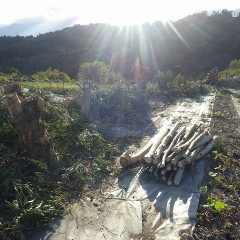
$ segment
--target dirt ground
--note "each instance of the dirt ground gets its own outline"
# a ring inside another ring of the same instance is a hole
[[[240,118],[238,114],[236,105],[240,104],[240,95],[238,91],[220,90],[216,95],[213,111],[213,116],[211,124],[211,133],[218,136],[218,146],[215,152],[206,162],[205,176],[202,185],[204,187],[206,186],[207,191],[201,194],[200,200],[198,208],[197,223],[192,234],[191,230],[186,231],[186,236],[180,239],[197,240],[240,240],[240,213],[239,209],[240,197],[240,129]],[[103,193],[107,191],[110,185],[114,186],[114,180],[119,173],[116,168],[113,174],[106,180],[98,190],[93,192],[92,189],[84,188],[83,196],[91,201],[96,198],[100,199],[104,199]],[[150,227],[146,228],[145,224],[145,216],[143,213],[143,234],[131,236],[131,239],[141,239],[143,240],[154,239],[154,233],[150,231]],[[223,202],[225,207],[218,213],[211,205],[207,204],[210,196],[215,201]],[[146,132],[154,132],[158,124],[165,115],[160,113],[153,120],[150,129]],[[180,120],[184,122],[184,118],[182,112],[175,109],[175,114],[179,114]],[[209,176],[209,172],[215,173],[215,177]],[[168,111],[172,112],[174,110],[171,106]],[[100,204],[93,203],[97,206]],[[170,114],[167,111],[166,115]]]
[[[211,125],[211,130],[213,134],[218,136],[218,146],[215,152],[207,162],[206,167],[204,180],[202,186],[206,186],[207,192],[201,194],[200,202],[198,210],[198,217],[193,236],[195,239],[222,240],[240,240],[240,212],[239,208],[240,200],[240,117],[237,112],[237,109],[240,105],[240,95],[238,91],[222,90],[216,94],[216,98],[213,110],[213,117]],[[208,204],[209,197],[217,201],[223,202],[226,205],[222,211],[218,212]]]

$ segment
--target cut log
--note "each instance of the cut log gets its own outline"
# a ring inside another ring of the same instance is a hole
[[[151,163],[152,161],[153,156],[157,148],[160,144],[163,139],[167,134],[169,132],[169,128],[161,128],[159,132],[154,139],[155,139],[155,140],[152,145],[149,151],[145,156],[144,159],[147,163]]]
[[[178,161],[182,160],[183,158],[183,152],[181,152],[177,154],[171,161],[172,165],[177,166]]]
[[[154,173],[157,167],[156,165],[152,165],[149,169],[150,174],[151,173]]]
[[[197,129],[199,125],[196,123],[193,124],[187,129],[185,134],[182,139],[182,140],[177,143],[176,147],[178,147],[182,145],[187,141],[189,140],[189,139],[192,135],[195,129]]]
[[[173,152],[168,156],[166,158],[166,162],[170,162],[177,154],[178,153]]]
[[[188,164],[189,164],[193,162],[195,161],[193,160],[195,160],[198,153],[202,150],[204,146],[201,146],[195,149],[191,152],[189,154],[186,158],[187,165]]]
[[[154,137],[148,141],[146,145],[137,152],[132,155],[129,154],[129,150],[128,150],[124,153],[122,155],[119,160],[122,167],[125,168],[138,162],[150,149],[155,139]]]
[[[173,171],[171,173],[170,171],[170,175],[169,173],[167,184],[169,185],[172,185],[173,184],[173,180],[175,172]]]
[[[204,145],[209,142],[209,141],[213,139],[212,135],[211,135],[208,131],[205,136],[204,135],[202,139],[201,139],[193,146],[194,148],[195,149]]]
[[[169,146],[164,153],[162,160],[162,165],[165,165],[167,157],[172,149],[172,148],[176,143],[178,139],[184,132],[186,128],[187,127],[183,127],[175,136]]]
[[[190,152],[194,149],[194,147],[198,141],[202,140],[206,135],[206,132],[203,132],[201,133],[193,140],[189,146],[187,151]]]
[[[153,164],[158,164],[160,162],[160,158],[155,158],[156,155],[153,155]]]
[[[195,149],[194,151],[190,153],[190,155],[185,158],[187,164],[188,164],[192,163],[195,159],[198,152],[198,149]]]
[[[191,137],[191,136],[195,129],[199,127],[199,124],[195,123],[193,123],[189,128],[188,130],[187,128],[187,131],[183,138],[183,140],[186,140]]]
[[[179,168],[182,168],[186,166],[187,164],[187,162],[185,158],[179,161],[178,162],[177,164]]]
[[[177,130],[177,129],[179,126],[179,122],[175,123],[174,125],[169,132],[163,139],[161,144],[158,147],[156,151],[156,154],[154,156],[155,161],[153,162],[158,163],[160,163],[157,161],[160,161],[160,158],[164,150],[171,139],[175,134]]]
[[[179,185],[181,181],[185,168],[185,167],[181,168],[178,168],[178,169],[174,177],[174,183],[175,185]]]
[[[172,164],[170,163],[168,163],[166,167],[169,172],[172,168]]]
[[[198,130],[190,139],[180,146],[173,147],[172,150],[172,151],[177,153],[182,151],[188,148],[193,141],[202,133],[202,130]]]
[[[161,172],[161,175],[166,175],[168,171],[167,168],[163,168],[160,172]]]
[[[196,159],[197,160],[199,160],[205,156],[209,153],[211,152],[211,151],[216,145],[214,141],[212,141],[209,143],[197,154]]]

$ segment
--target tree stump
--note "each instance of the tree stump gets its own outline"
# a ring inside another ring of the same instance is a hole
[[[26,100],[23,95],[21,86],[16,84],[12,84],[5,87],[5,96],[7,105],[11,118],[19,132],[20,138],[22,142],[23,146],[27,153],[30,157],[38,159],[42,159],[50,162],[56,160],[56,156],[54,152],[53,147],[49,140],[47,131],[45,125],[42,121],[41,118],[43,111],[43,107],[38,98],[31,100]]]

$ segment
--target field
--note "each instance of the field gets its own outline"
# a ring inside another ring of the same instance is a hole
[[[72,83],[64,83],[64,84],[61,82],[51,82],[53,83],[47,82],[20,82],[20,86],[21,85],[24,87],[29,88],[33,87],[36,88],[40,88],[45,90],[56,91],[63,90],[72,91],[76,90],[77,86],[76,84]]]
[[[50,92],[77,91],[77,86],[72,83],[59,83],[39,82],[20,82],[23,86],[31,90],[25,96],[30,99],[38,96],[44,102],[45,112],[42,118],[45,122],[49,136],[60,159],[57,169],[50,164],[26,156],[24,151],[19,149],[17,143],[17,132],[10,118],[4,99],[4,93],[0,91],[0,106],[2,110],[0,117],[0,138],[3,139],[0,146],[1,165],[0,172],[0,179],[1,197],[0,206],[3,210],[0,214],[2,221],[0,225],[0,238],[5,240],[12,239],[19,239],[23,236],[27,239],[34,236],[36,232],[50,226],[54,218],[62,216],[65,206],[71,207],[73,198],[78,203],[90,201],[99,201],[105,198],[102,193],[111,186],[112,182],[126,175],[134,178],[139,167],[120,171],[116,158],[127,148],[133,145],[138,146],[142,138],[146,137],[144,129],[151,135],[155,133],[164,117],[172,116],[176,120],[185,122],[186,118],[193,119],[199,114],[206,117],[205,122],[212,118],[211,129],[212,134],[220,136],[221,142],[207,161],[204,181],[201,188],[193,193],[201,198],[198,208],[198,215],[194,217],[195,232],[180,232],[178,224],[174,224],[175,230],[170,233],[180,236],[184,233],[188,234],[189,239],[236,239],[240,236],[237,227],[239,223],[238,197],[239,191],[238,179],[239,167],[239,132],[235,131],[239,125],[239,117],[235,112],[231,97],[232,93],[221,88],[212,87],[210,94],[215,100],[212,117],[202,112],[205,108],[202,99],[202,86],[190,83],[183,88],[169,87],[169,93],[176,92],[173,99],[167,94],[160,99],[156,98],[150,98],[151,94],[147,91],[144,98],[135,93],[135,88],[122,85],[107,85],[97,86],[92,93],[90,119],[86,119],[83,115],[76,99],[68,99],[62,102],[55,101]],[[141,236],[149,240],[154,239],[155,232],[149,227],[148,212],[143,212]],[[158,200],[159,208],[164,217],[163,221],[173,218],[175,222],[175,215],[168,211],[168,202]],[[155,179],[145,175],[139,180],[142,184],[148,177],[152,183],[160,187],[159,194],[162,186]],[[174,200],[174,193],[169,192],[170,204],[180,206],[177,202],[181,195]],[[97,205],[105,217],[104,202],[93,203],[93,212]],[[193,86],[195,90],[194,98],[189,98],[188,92],[193,92]],[[141,201],[142,206],[147,203],[153,197],[149,193],[147,202]],[[154,110],[150,105],[150,99],[157,106]],[[240,94],[236,92],[235,97],[238,102]],[[103,127],[99,128],[101,123],[106,125],[107,131]],[[109,137],[106,132],[116,133]],[[182,207],[187,206],[184,199]],[[124,190],[128,191],[128,186],[124,186]],[[207,94],[204,98],[208,103]],[[65,235],[72,235],[70,231]],[[159,226],[164,222],[158,222]],[[84,236],[83,232],[78,236]],[[197,203],[195,209],[197,213]]]

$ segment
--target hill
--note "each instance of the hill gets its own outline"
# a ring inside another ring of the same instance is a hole
[[[13,66],[26,74],[30,74],[36,71],[47,69],[49,67],[56,68],[67,73],[72,77],[76,77],[78,73],[80,63],[96,60],[100,60],[110,64],[113,70],[120,71],[126,78],[133,78],[136,61],[138,61],[149,70],[149,78],[158,70],[166,70],[170,69],[188,76],[197,76],[208,71],[212,68],[217,66],[221,69],[224,69],[232,59],[240,58],[240,15],[236,13],[234,17],[231,11],[224,10],[221,12],[216,12],[211,15],[204,12],[188,16],[175,22],[169,22],[165,24],[160,22],[148,23],[138,26],[122,27],[122,28],[104,24],[76,25],[62,30],[39,35],[35,37],[31,36],[20,36],[12,37],[4,36],[0,37],[0,71],[6,71]]]

